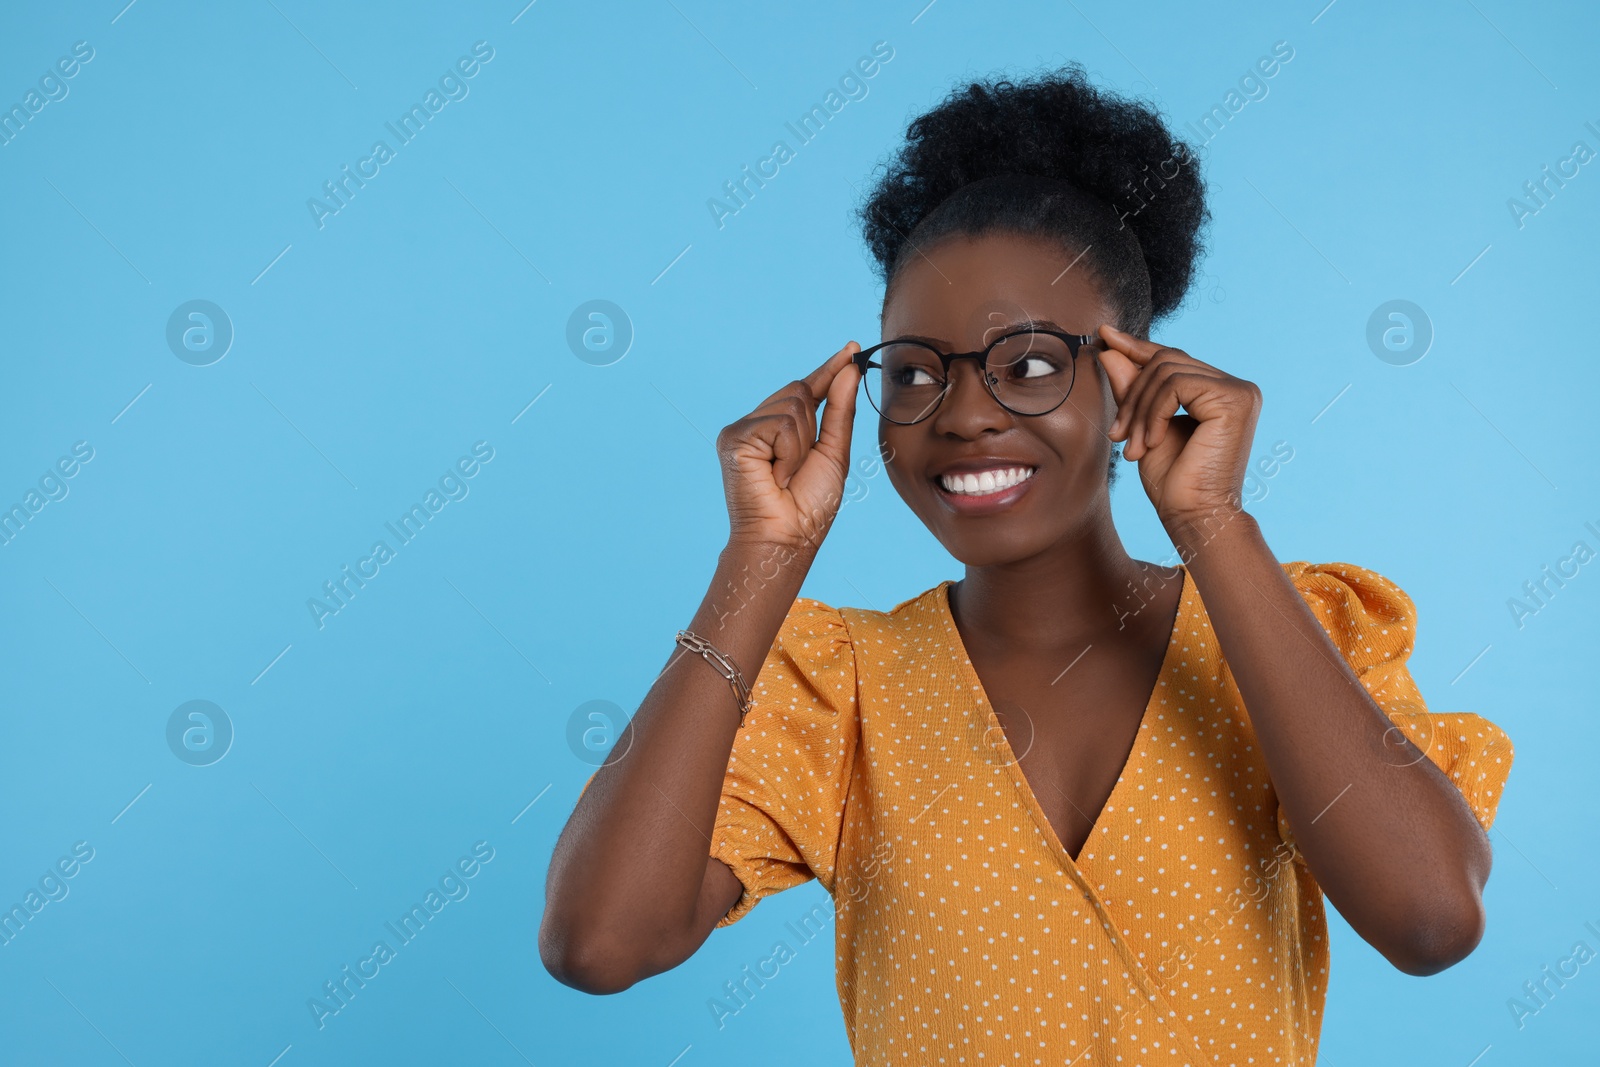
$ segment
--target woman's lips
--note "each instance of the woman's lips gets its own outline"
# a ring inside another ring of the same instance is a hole
[[[944,488],[937,475],[930,479],[938,497],[949,508],[957,514],[978,516],[998,513],[1011,507],[1026,494],[1039,475],[1036,468],[1031,475],[1012,486],[987,493],[953,493]]]

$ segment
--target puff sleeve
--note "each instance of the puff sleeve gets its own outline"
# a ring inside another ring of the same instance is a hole
[[[1302,561],[1281,565],[1368,692],[1401,733],[1442,770],[1458,788],[1485,832],[1491,827],[1512,764],[1513,748],[1508,735],[1491,721],[1473,713],[1430,713],[1406,665],[1415,645],[1416,611],[1413,601],[1402,589],[1374,571],[1347,563],[1314,564]],[[1280,838],[1291,846],[1295,840],[1280,806],[1277,817]],[[1397,763],[1404,759],[1398,735],[1392,736]]]
[[[846,621],[838,610],[808,597],[795,600],[751,689],[752,705],[734,740],[718,806],[709,854],[727,863],[745,889],[717,928],[737,922],[763,898],[816,877],[830,893],[859,733],[855,655]]]

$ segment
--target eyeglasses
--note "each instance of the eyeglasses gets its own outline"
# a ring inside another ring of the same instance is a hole
[[[1093,336],[1030,328],[1004,334],[981,351],[947,354],[926,343],[909,340],[891,340],[858,352],[854,358],[871,404],[886,420],[901,425],[915,424],[930,416],[950,390],[950,369],[955,359],[972,358],[979,361],[987,390],[1004,409],[1020,415],[1042,415],[1054,410],[1065,401],[1075,378],[1076,356],[1081,346],[1097,343]]]

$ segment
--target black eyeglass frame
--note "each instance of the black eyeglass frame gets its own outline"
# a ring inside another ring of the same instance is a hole
[[[1049,414],[1065,402],[1075,381],[1076,371],[1076,357],[1081,346],[1097,344],[1098,338],[1092,335],[1078,335],[1051,329],[1024,327],[1005,333],[981,350],[961,353],[945,353],[924,341],[901,339],[885,341],[856,353],[853,358],[870,403],[880,416],[897,425],[913,425],[924,421],[934,413],[950,391],[952,379],[951,370],[954,360],[966,358],[977,359],[982,370],[985,387],[995,401],[1005,410],[1017,415],[1030,416]],[[1071,358],[1072,378],[1060,401],[1044,412],[1019,412],[1005,404],[994,391],[995,377],[989,369],[988,358],[994,348],[1009,339],[1024,334],[1044,334],[1058,338],[1067,344]],[[890,417],[879,408],[864,383],[872,354],[891,345],[916,345],[929,351],[940,359],[943,367],[943,390],[923,415],[911,422],[900,422]]]

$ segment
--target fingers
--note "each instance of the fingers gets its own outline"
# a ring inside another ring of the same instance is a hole
[[[860,372],[853,362],[845,362],[835,374],[829,384],[822,416],[820,436],[816,445],[817,449],[843,467],[848,468],[850,440],[856,408]],[[853,356],[860,346],[852,341],[843,351]]]
[[[1220,373],[1178,349],[1135,337],[1108,324],[1102,324],[1100,333],[1110,347],[1101,357],[1111,383],[1118,410],[1108,431],[1109,439],[1127,441],[1123,455],[1131,460],[1137,459],[1165,435],[1165,424],[1176,412],[1177,405],[1162,388],[1175,370]],[[1162,416],[1152,416],[1157,405],[1161,405]]]
[[[801,466],[811,446],[809,440],[802,440],[802,433],[795,419],[786,415],[779,414],[752,417],[754,436],[767,440],[773,457],[772,474],[774,480],[779,487],[786,487],[795,473]]]
[[[1178,400],[1171,386],[1177,364],[1169,361],[1147,364],[1141,375],[1134,395],[1122,414],[1122,429],[1127,435],[1128,443],[1123,453],[1136,459],[1151,448],[1154,425],[1163,415],[1169,419],[1177,413]]]
[[[1128,444],[1124,451],[1125,455],[1138,444],[1147,447],[1147,436],[1152,409],[1164,400],[1163,391],[1174,365],[1170,362],[1158,362],[1154,364],[1146,364],[1132,390],[1128,400],[1119,412],[1116,425],[1120,431],[1126,434]]]
[[[1252,383],[1243,381],[1178,349],[1135,337],[1106,323],[1098,331],[1109,347],[1100,356],[1111,383],[1118,410],[1107,432],[1111,440],[1125,440],[1123,456],[1130,461],[1140,461],[1175,434],[1180,450],[1201,423],[1238,412],[1251,421],[1260,406],[1260,390]]]
[[[1167,347],[1151,340],[1137,338],[1108,324],[1103,324],[1100,328],[1100,334],[1112,347],[1138,365],[1143,366],[1158,352]]]
[[[861,347],[853,340],[806,377],[790,383],[773,395],[749,417],[753,424],[769,423],[761,435],[769,441],[773,450],[773,477],[779,488],[785,488],[803,467],[808,453],[815,447],[843,466],[848,462],[850,432],[853,421],[859,373],[852,364],[853,356]],[[816,407],[826,400],[819,439]]]
[[[792,381],[766,398],[754,410],[758,411],[788,395],[797,395],[811,400],[814,404],[819,403],[826,397],[829,385],[840,369],[849,362],[860,348],[857,342],[851,341],[803,378]]]
[[[1114,398],[1120,407],[1126,403],[1130,395],[1136,395],[1136,388],[1141,375],[1162,351],[1187,360],[1192,358],[1179,350],[1151,341],[1137,338],[1108,324],[1102,324],[1098,331],[1104,343],[1100,353],[1101,362],[1111,382]]]
[[[1122,353],[1114,348],[1108,346],[1096,349],[1096,354],[1111,386],[1113,398],[1120,406],[1127,396],[1130,389],[1140,372],[1140,367]]]
[[[1142,406],[1172,363],[1159,359],[1152,363],[1148,360],[1142,365],[1133,365],[1131,380],[1127,384],[1122,396],[1117,398],[1118,408],[1109,430],[1109,435],[1113,440],[1125,439],[1131,447],[1137,431]],[[1119,352],[1118,356],[1131,365],[1132,360]]]
[[[816,406],[829,395],[830,389],[840,375],[841,370],[850,366],[855,353],[860,350],[859,344],[851,341],[803,379],[798,379],[787,384],[758,405],[752,414],[767,414],[773,411],[788,410],[798,418],[808,434],[807,441],[817,439]]]
[[[1132,417],[1133,437],[1130,441],[1130,447],[1137,446],[1135,458],[1157,445],[1164,435],[1167,424],[1177,415],[1181,402],[1179,394],[1179,382],[1187,376],[1170,371],[1144,391]]]
[[[1181,406],[1193,412],[1193,405],[1213,384],[1222,380],[1223,375],[1203,373],[1184,363],[1163,361],[1143,372],[1138,395],[1128,408],[1124,430],[1128,435],[1128,443],[1123,454],[1134,460],[1160,444],[1166,435],[1167,427],[1177,415]]]
[[[831,385],[841,370],[850,364],[856,352],[860,351],[861,347],[856,341],[850,341],[803,380],[811,388],[813,398],[819,402],[830,395]]]
[[[775,415],[786,417],[793,421],[798,432],[809,445],[817,437],[817,429],[815,403],[809,396],[803,397],[798,393],[804,386],[798,380],[791,384],[792,390],[753,414],[762,416]]]

